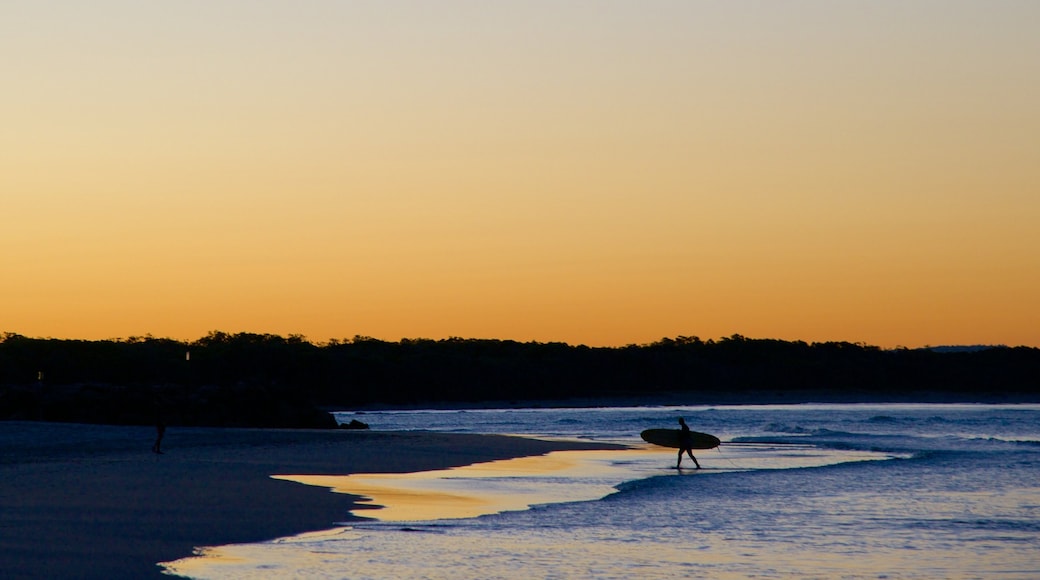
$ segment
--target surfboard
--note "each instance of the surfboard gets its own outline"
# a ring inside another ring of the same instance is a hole
[[[679,448],[680,429],[648,429],[641,432],[641,438],[650,443],[666,447]],[[713,435],[691,431],[690,434],[691,449],[711,449],[720,445],[720,440]]]

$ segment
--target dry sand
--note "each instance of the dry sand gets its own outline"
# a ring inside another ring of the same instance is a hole
[[[513,437],[404,432],[180,428],[168,429],[161,456],[150,452],[155,428],[0,421],[0,575],[4,578],[136,578],[162,577],[156,563],[190,556],[196,546],[258,541],[332,527],[338,522],[351,520],[355,497],[269,477],[275,474],[330,474],[404,472],[436,469],[565,449],[603,449],[605,445],[540,441]]]

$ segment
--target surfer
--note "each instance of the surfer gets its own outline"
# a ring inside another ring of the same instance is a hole
[[[678,420],[681,427],[679,437],[679,449],[676,469],[681,468],[681,463],[684,451],[685,451],[694,462],[697,469],[701,468],[696,458],[692,453],[692,438],[691,431],[682,417],[681,416]]]

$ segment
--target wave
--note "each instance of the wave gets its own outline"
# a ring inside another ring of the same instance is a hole
[[[971,437],[962,439],[965,441],[978,442],[983,443],[1006,444],[1019,445],[1029,447],[1040,447],[1040,440],[1030,439],[1019,439],[999,437]]]
[[[774,433],[778,435],[772,438],[780,442],[791,440],[803,443],[808,439],[823,438],[876,439],[884,439],[912,437],[850,431],[836,430],[824,428],[807,428],[796,426],[789,426],[777,424],[770,424],[763,429],[767,433]],[[732,439],[736,441],[751,442],[766,441],[771,436],[745,436]]]
[[[670,475],[664,476],[657,476],[623,482],[615,486],[618,492],[609,496],[604,497],[603,500],[608,501],[617,501],[619,494],[626,494],[639,492],[645,490],[658,490],[662,488],[666,488],[673,487],[679,483],[677,478]]]
[[[869,418],[866,422],[873,423],[901,423],[906,422],[907,419],[913,419],[911,418],[898,418],[893,416],[887,415],[877,415]]]
[[[795,425],[794,426],[781,423],[769,423],[763,429],[765,432],[803,435],[808,434],[813,434],[819,430],[817,429],[811,429]]]
[[[1009,533],[1015,535],[1027,534],[1032,535],[1040,532],[1040,522],[1028,520],[993,518],[980,518],[976,519],[919,519],[909,520],[904,524],[907,528],[925,530],[933,532],[957,530],[961,531],[968,530]],[[1016,538],[1002,538],[1002,540],[1012,540]]]

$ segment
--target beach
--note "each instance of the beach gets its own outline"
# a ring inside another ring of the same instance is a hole
[[[0,568],[5,578],[135,578],[162,577],[156,563],[190,556],[197,546],[252,542],[331,528],[338,522],[358,519],[347,512],[356,506],[357,496],[330,493],[327,489],[270,478],[277,474],[342,475],[352,473],[398,473],[440,469],[486,461],[548,453],[555,450],[602,449],[611,446],[596,443],[554,442],[507,436],[387,431],[184,428],[170,427],[163,441],[163,455],[151,452],[155,428],[30,422],[0,422]]]

